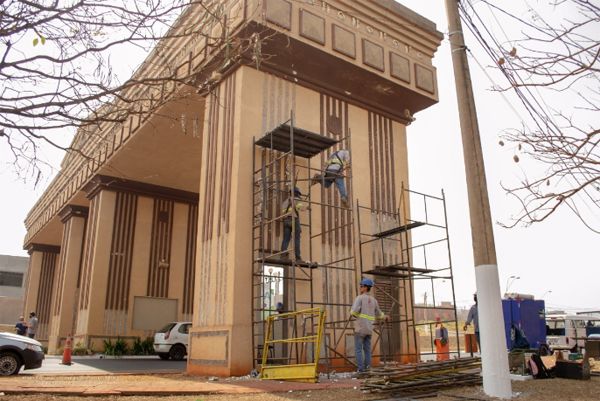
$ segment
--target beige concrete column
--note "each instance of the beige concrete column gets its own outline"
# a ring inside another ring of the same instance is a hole
[[[48,354],[54,354],[59,351],[66,337],[74,331],[76,315],[76,294],[78,286],[78,278],[83,250],[86,220],[88,213],[88,208],[74,205],[67,205],[60,213],[63,224],[63,235],[61,247],[62,250],[55,280],[55,294],[52,309],[52,318],[50,324]]]
[[[39,289],[43,252],[40,252],[37,244],[34,246],[30,246],[28,250],[29,256],[29,265],[27,273],[27,279],[26,290],[24,296],[24,307],[23,316],[27,317],[30,312],[35,310],[37,297]]]
[[[207,97],[203,137],[202,168],[198,215],[198,228],[193,325],[190,335],[190,353],[188,357],[188,372],[194,374],[220,375],[224,376],[248,374],[252,368],[252,340],[251,315],[252,295],[252,177],[253,135],[259,135],[262,113],[261,104],[252,96],[259,92],[260,84],[256,82],[253,88],[252,78],[261,80],[262,73],[243,67],[223,81],[212,95]]]
[[[38,244],[33,243],[27,246],[28,253],[30,254],[30,260],[28,276],[27,291],[25,295],[25,306],[24,317],[27,322],[30,312],[35,312],[38,319],[38,328],[36,334],[35,339],[39,341],[46,342],[48,338],[48,328],[50,320],[52,300],[55,295],[54,287],[56,262],[60,251],[60,247],[52,245]]]
[[[103,336],[103,326],[109,262],[114,219],[114,213],[117,193],[105,190],[94,189],[87,195],[91,198],[80,281],[77,324],[74,343],[80,342],[93,350],[102,350],[102,338],[95,338]]]

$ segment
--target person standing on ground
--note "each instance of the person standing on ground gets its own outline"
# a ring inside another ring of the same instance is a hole
[[[365,372],[370,369],[371,361],[371,339],[373,331],[373,323],[378,319],[382,319],[389,320],[381,310],[376,299],[369,293],[374,284],[372,280],[367,278],[363,278],[360,283],[360,293],[356,298],[352,306],[351,314],[355,319],[355,331],[354,335],[355,345],[355,355],[359,373]]]
[[[480,338],[478,318],[478,313],[477,294],[475,293],[473,298],[475,303],[470,309],[468,315],[467,320],[462,330],[466,331],[468,326],[473,322],[474,328],[475,333],[478,346],[480,349]]]
[[[344,180],[343,172],[350,162],[350,154],[348,150],[342,149],[330,155],[327,160],[324,174],[315,174],[311,181],[311,186],[321,182],[324,188],[329,188],[334,182],[338,190],[344,207],[349,207],[348,197]]]
[[[302,202],[302,194],[299,188],[295,187],[292,194],[290,190],[290,196],[282,203],[282,214],[285,215],[283,222],[284,224],[284,229],[283,238],[281,246],[282,256],[283,260],[289,258],[287,251],[292,234],[294,230],[294,249],[296,261],[302,261],[301,254],[301,227],[300,223],[299,212],[305,208],[304,204]],[[292,196],[293,198],[294,211],[292,207]]]
[[[24,320],[24,316],[20,316],[15,326],[16,334],[25,336],[27,332],[27,325]]]
[[[449,336],[447,328],[444,325],[440,317],[436,318],[435,338],[434,342],[436,350],[436,361],[449,360]]]
[[[31,312],[29,316],[29,321],[28,325],[27,332],[28,337],[33,338],[34,338],[37,331],[38,325],[38,319],[35,312]]]

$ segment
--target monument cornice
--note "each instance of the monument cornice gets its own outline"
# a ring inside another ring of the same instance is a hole
[[[406,124],[413,120],[412,115],[438,101],[436,73],[431,61],[443,37],[433,23],[392,0],[232,0],[223,2],[223,15],[227,16],[227,32],[207,24],[207,34],[249,40],[258,32],[273,34],[272,41],[264,34],[265,44],[262,50],[272,52],[275,57],[255,59],[248,53],[228,55],[226,49],[232,42],[216,47],[201,35],[192,35],[174,39],[169,39],[152,51],[134,76],[153,76],[173,67],[180,72],[195,72],[195,79],[190,79],[189,87],[204,93],[241,65],[246,64],[319,92],[327,94]],[[25,243],[31,241],[73,198],[86,182],[93,186],[89,181],[121,146],[138,132],[153,111],[142,108],[139,112],[125,122],[99,126],[94,141],[84,141],[86,132],[80,132],[75,143],[86,148],[89,159],[81,159],[75,155],[67,156],[61,166],[61,174],[55,178],[27,216],[25,222],[27,232]],[[176,32],[202,15],[202,9],[187,9],[169,31]],[[187,202],[190,194],[178,194],[174,198]],[[156,191],[140,189],[138,193],[151,195]],[[344,48],[351,48],[354,54],[344,54]],[[173,198],[162,191],[157,192],[164,198]],[[175,94],[184,88],[176,87]],[[285,46],[289,41],[294,47]]]
[[[64,223],[73,217],[80,217],[84,218],[88,216],[89,208],[84,206],[74,205],[70,204],[63,207],[59,213],[59,216],[62,222]]]
[[[25,248],[30,256],[33,252],[53,253],[57,254],[60,253],[60,246],[51,245],[34,243],[30,243],[25,245],[24,250]]]
[[[155,198],[160,198],[185,203],[197,204],[199,200],[199,194],[192,192],[145,183],[121,178],[103,175],[96,175],[82,188],[87,194],[87,199],[93,199],[100,191],[104,190],[118,192],[132,193],[137,195]]]

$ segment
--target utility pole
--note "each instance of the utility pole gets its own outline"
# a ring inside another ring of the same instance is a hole
[[[489,396],[507,399],[512,397],[512,393],[509,372],[500,288],[492,224],[480,137],[467,57],[458,6],[460,0],[445,0],[448,19],[449,32],[462,137],[470,212],[471,228],[478,301],[478,310],[484,392]]]

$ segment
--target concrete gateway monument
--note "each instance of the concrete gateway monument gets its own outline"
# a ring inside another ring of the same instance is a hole
[[[262,351],[284,358],[293,353],[288,349],[262,350],[264,320],[279,300],[288,311],[322,305],[327,311],[323,365],[342,366],[352,359],[351,329],[344,328],[361,274],[373,274],[394,301],[385,304],[395,318],[377,346],[393,350],[385,357],[405,361],[418,359],[418,344],[414,331],[412,278],[415,273],[410,265],[410,217],[408,201],[402,205],[403,190],[408,184],[406,129],[414,114],[437,102],[436,72],[431,61],[443,37],[434,24],[392,0],[261,0],[213,1],[216,18],[205,23],[206,12],[190,7],[177,24],[203,24],[208,36],[184,36],[164,47],[168,57],[153,50],[137,74],[157,74],[166,64],[192,76],[187,85],[176,86],[156,95],[168,100],[159,110],[133,117],[122,124],[101,124],[91,136],[89,129],[79,131],[72,145],[94,158],[86,159],[74,153],[66,155],[60,172],[26,218],[25,246],[31,254],[26,310],[37,310],[40,321],[39,337],[54,353],[62,346],[68,333],[73,333],[75,343],[101,351],[104,339],[145,337],[169,321],[192,320],[187,372],[205,375],[245,375],[256,365]],[[292,187],[298,186],[310,208],[301,212],[303,256],[320,267],[314,270],[293,261],[277,263],[282,234],[281,204]],[[328,155],[338,149],[349,149],[352,161],[345,175],[351,205],[344,207],[334,187],[310,186],[310,177],[322,167]],[[396,243],[367,248],[362,232],[380,233],[393,230],[379,237],[407,235]],[[276,146],[271,141],[279,134],[286,145]],[[140,101],[141,112],[148,105]]]

